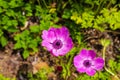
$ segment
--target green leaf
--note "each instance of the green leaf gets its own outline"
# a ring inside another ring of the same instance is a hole
[[[117,70],[119,73],[120,69],[120,63],[117,63],[116,71]]]
[[[112,42],[110,40],[106,39],[101,39],[100,41],[102,45],[102,46],[106,47]]]
[[[62,18],[67,19],[69,19],[71,16],[70,10],[66,10],[68,9],[64,10],[64,12],[62,16]]]
[[[13,16],[14,18],[15,14],[14,10],[10,9],[9,8],[6,12],[6,15],[10,17],[11,16]]]
[[[8,2],[4,0],[0,0],[0,7],[2,7],[6,9],[7,8],[9,8]]]
[[[111,70],[114,71],[115,71],[115,70],[117,63],[113,60],[110,59],[108,63]]]
[[[24,50],[24,52],[22,54],[24,59],[27,59],[25,58],[29,57],[29,51],[28,50]]]
[[[0,75],[0,80],[15,80],[17,79],[8,78],[4,76],[1,74]]]
[[[40,26],[36,25],[32,26],[30,26],[30,31],[36,33],[40,32]]]
[[[0,13],[4,12],[3,11],[3,10],[0,6]]]
[[[14,46],[14,49],[18,49],[22,48],[22,46],[19,40]]]
[[[0,41],[3,48],[8,42],[7,40],[3,35],[0,39]]]
[[[3,34],[3,33],[1,29],[0,30],[0,38]]]

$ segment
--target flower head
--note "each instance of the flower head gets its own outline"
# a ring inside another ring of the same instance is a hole
[[[43,30],[42,35],[42,40],[43,38],[42,45],[42,46],[46,47],[48,51],[52,52],[50,53],[53,54],[55,56],[60,56],[64,55],[72,49],[73,45],[72,39],[70,38],[68,29],[66,27],[56,28],[52,28],[54,27],[50,28],[49,30]]]
[[[101,70],[103,68],[104,64],[104,60],[102,58],[98,57],[96,59],[96,52],[95,54],[94,50],[90,50],[82,49],[80,53],[79,55],[78,53],[78,55],[74,57],[74,61],[72,62],[74,62],[74,66],[75,66],[78,72],[82,73],[86,72],[89,76],[93,76],[96,72],[96,70]]]

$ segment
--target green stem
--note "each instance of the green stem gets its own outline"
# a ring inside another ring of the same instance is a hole
[[[112,3],[111,1],[110,1],[107,6],[106,8],[109,9]]]
[[[71,65],[72,61],[72,60],[74,56],[72,55],[69,60],[68,65],[69,67]]]
[[[46,4],[45,0],[42,0],[46,8],[47,8],[47,4]]]
[[[115,8],[119,6],[119,4],[117,4],[112,8]]]
[[[106,47],[104,47],[103,50],[103,58],[105,62],[105,53]],[[105,63],[104,62],[104,64],[105,64]]]
[[[62,2],[62,0],[60,0],[58,1],[58,5],[57,8],[58,6],[57,10],[60,11],[61,6]]]
[[[37,1],[40,7],[40,1],[38,0]]]
[[[106,0],[101,0],[99,5],[98,6],[98,7],[95,13],[97,15],[100,10],[101,9],[102,9],[105,4],[104,4]]]
[[[103,53],[104,65],[104,69],[109,73],[117,79],[115,80],[120,80],[118,76],[116,75],[110,70],[105,66],[105,53],[106,47],[103,48]]]

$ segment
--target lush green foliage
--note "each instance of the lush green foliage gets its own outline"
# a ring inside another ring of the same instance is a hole
[[[24,53],[23,51],[23,57],[26,58],[28,57],[30,52],[33,53],[37,52],[38,50],[38,48],[37,47],[40,41],[40,39],[38,35],[37,37],[34,33],[30,33],[30,31],[27,30],[23,31],[23,32],[19,34],[20,33],[16,34],[16,37],[15,35],[14,39],[16,42],[15,47],[14,45],[14,49],[19,49],[23,48],[24,50],[23,49]],[[33,29],[32,31],[34,32],[36,30]],[[36,27],[38,26],[33,26]]]
[[[83,48],[90,48],[86,46],[86,42],[84,42],[84,35],[79,31],[84,28],[86,29],[90,28],[94,28],[100,30],[100,31],[111,30],[115,30],[120,29],[120,1],[118,0],[64,0],[57,0],[53,1],[49,0],[27,0],[29,1],[23,0],[0,0],[0,46],[5,47],[9,41],[10,40],[11,40],[15,43],[14,45],[14,49],[17,50],[21,49],[22,55],[25,60],[31,53],[33,54],[38,51],[38,47],[40,46],[41,42],[41,31],[47,29],[52,26],[57,27],[63,26],[63,25],[68,27],[70,31],[71,36],[73,40],[77,45],[64,57],[60,58],[60,64],[63,68],[63,70],[61,76],[65,79],[72,75],[70,69],[74,66],[71,64],[73,64],[72,60],[74,56],[75,55]],[[94,77],[90,77],[84,74],[80,74],[76,80],[97,80],[98,78],[102,80],[110,80],[110,74],[104,70],[101,72],[97,72],[97,73]],[[116,74],[120,71],[120,61],[120,57],[118,57],[118,61],[111,60],[106,64],[109,65],[109,70]],[[37,25],[32,25],[22,30],[20,29],[25,27],[25,23],[28,22],[30,17],[37,17],[38,23],[37,21]],[[33,75],[30,75],[30,80],[45,79],[47,79],[46,73],[44,74],[40,73],[36,74],[37,78],[33,78]],[[109,39],[107,42],[103,40],[102,39],[101,44],[104,44],[104,49],[103,53],[105,51],[107,46],[110,44]],[[62,62],[63,58],[64,58],[69,62]],[[8,79],[1,78],[2,76],[0,75],[1,80],[10,80]],[[8,36],[13,35],[12,38]]]
[[[28,79],[31,80],[48,80],[48,74],[52,72],[52,67],[51,69],[47,69],[43,68],[41,69],[35,74],[34,75],[31,73],[28,74]]]
[[[8,78],[3,76],[3,75],[0,74],[0,80],[16,80],[14,79]]]

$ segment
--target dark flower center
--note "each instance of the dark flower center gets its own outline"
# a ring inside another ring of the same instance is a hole
[[[83,63],[84,66],[88,68],[89,66],[90,68],[91,64],[90,60],[85,60]]]
[[[53,47],[56,49],[60,49],[63,45],[61,41],[62,40],[55,40],[53,43]]]

